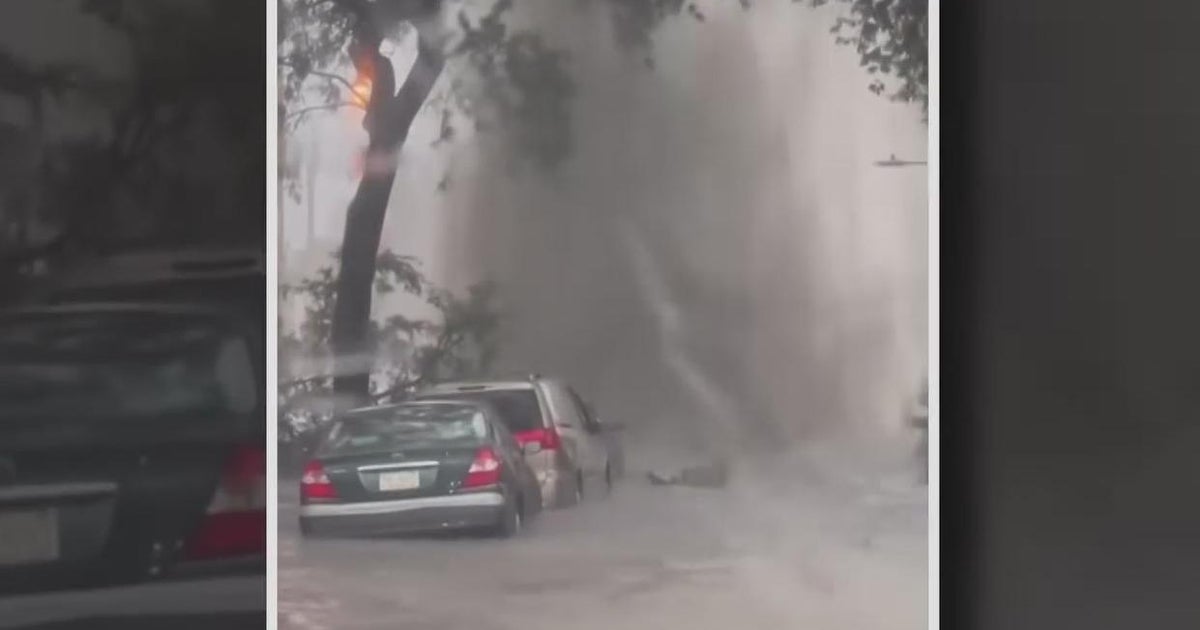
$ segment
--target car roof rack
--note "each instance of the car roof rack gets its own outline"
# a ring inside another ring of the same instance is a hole
[[[511,372],[509,373],[493,373],[476,377],[457,379],[450,379],[434,382],[418,388],[418,390],[441,389],[451,388],[459,392],[476,391],[483,391],[496,384],[528,382],[532,384],[549,378],[540,372]]]
[[[461,382],[468,383],[473,383],[513,381],[534,381],[543,380],[548,377],[539,371],[510,371],[508,372],[498,372],[485,374],[473,377],[458,379],[450,379],[444,382],[451,383]]]

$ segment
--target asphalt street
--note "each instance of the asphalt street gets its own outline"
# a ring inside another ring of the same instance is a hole
[[[401,627],[411,630],[506,630],[646,628],[726,629],[736,627],[908,630],[927,627],[926,506],[923,489],[896,484],[889,491],[879,484],[829,486],[812,480],[741,484],[725,490],[650,486],[632,472],[611,497],[593,497],[574,509],[546,512],[516,539],[440,538],[300,539],[297,526],[297,498],[293,482],[281,482],[279,604],[281,629],[339,629]]]

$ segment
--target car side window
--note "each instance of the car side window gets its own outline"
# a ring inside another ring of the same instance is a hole
[[[583,419],[585,429],[589,431],[595,432],[600,429],[600,423],[592,415],[587,405],[573,388],[568,388],[568,393],[571,398],[573,403],[577,410],[578,415]]]
[[[585,419],[579,412],[565,387],[555,383],[547,386],[544,391],[551,408],[552,415],[557,423],[569,425],[578,428],[583,428]]]
[[[504,449],[514,452],[515,454],[519,454],[521,450],[515,439],[503,424],[499,423],[494,423],[494,429],[497,441]]]

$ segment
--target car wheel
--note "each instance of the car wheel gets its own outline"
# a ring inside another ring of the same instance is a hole
[[[501,520],[497,527],[496,532],[497,536],[501,538],[511,538],[519,534],[523,526],[523,514],[518,504],[511,501],[506,503],[501,515]]]

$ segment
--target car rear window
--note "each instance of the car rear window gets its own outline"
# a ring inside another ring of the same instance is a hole
[[[513,390],[498,390],[467,392],[452,392],[444,394],[426,394],[418,396],[418,400],[457,400],[486,402],[494,407],[500,419],[511,433],[519,433],[539,429],[544,426],[541,409],[535,391],[531,389],[515,389]]]
[[[244,414],[255,408],[259,395],[248,352],[241,340],[204,318],[140,313],[83,312],[70,314],[34,315],[0,318],[0,417],[50,418],[133,417],[211,414],[215,415]]]
[[[355,413],[335,422],[320,449],[320,455],[342,455],[414,448],[468,447],[482,444],[487,438],[487,424],[483,412],[477,407],[469,405],[409,405]]]
[[[262,296],[266,293],[266,275],[248,275],[244,277],[181,279],[125,285],[62,289],[51,294],[50,301],[57,303],[102,302],[138,302],[203,304],[221,308],[241,316],[258,329],[266,319],[266,306]]]

